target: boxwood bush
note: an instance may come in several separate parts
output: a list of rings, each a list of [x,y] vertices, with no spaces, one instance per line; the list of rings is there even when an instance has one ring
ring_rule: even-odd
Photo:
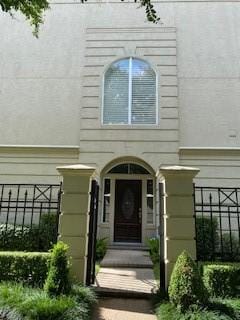
[[[50,253],[44,253],[32,252],[28,253],[24,252],[0,252],[0,281],[20,282],[27,285],[34,286],[42,287],[44,283],[47,276],[48,270],[48,266],[50,258]]]
[[[62,294],[67,294],[70,292],[71,286],[69,278],[69,265],[67,256],[67,252],[68,246],[60,241],[54,247],[51,253],[51,257],[49,267],[48,275],[46,281],[44,285],[44,289],[49,296],[59,296]]]
[[[186,311],[191,305],[202,305],[206,303],[208,299],[208,295],[196,264],[187,252],[183,251],[181,255],[178,258],[175,264],[171,277],[168,291],[169,295],[170,302],[174,304],[178,309],[182,311]]]
[[[203,277],[204,283],[208,291],[211,296],[220,297],[232,297],[238,294],[240,283],[240,266],[229,265],[213,264],[208,265],[203,265]]]

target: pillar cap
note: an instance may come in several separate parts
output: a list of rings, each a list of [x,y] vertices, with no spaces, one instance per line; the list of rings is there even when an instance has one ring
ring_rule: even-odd
[[[182,166],[177,165],[173,166],[164,166],[160,167],[158,171],[158,176],[159,174],[164,176],[167,175],[179,175],[195,176],[199,173],[200,169],[199,168]]]
[[[96,169],[96,168],[88,166],[81,164],[76,164],[74,165],[60,166],[56,168],[59,173],[63,175],[84,175],[89,176],[93,175],[93,174]]]

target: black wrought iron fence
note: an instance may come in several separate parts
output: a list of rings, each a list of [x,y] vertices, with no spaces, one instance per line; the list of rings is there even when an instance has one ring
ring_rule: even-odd
[[[197,259],[201,261],[240,261],[240,201],[239,203],[240,195],[240,188],[225,188],[203,187],[194,186],[194,197],[195,209],[197,256]]]
[[[97,232],[98,210],[99,188],[98,182],[96,180],[92,180],[91,187],[91,198],[90,205],[89,220],[88,241],[87,267],[86,278],[86,285],[89,285],[94,284],[95,278],[95,274],[96,252],[96,248]]]
[[[39,251],[46,251],[57,241],[61,194],[61,184],[0,184],[0,250],[16,250]]]

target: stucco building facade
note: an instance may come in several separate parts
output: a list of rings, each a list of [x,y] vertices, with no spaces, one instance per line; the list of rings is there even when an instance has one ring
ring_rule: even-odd
[[[220,186],[240,186],[240,136],[239,127],[240,113],[239,109],[240,93],[240,21],[240,1],[176,1],[169,0],[156,2],[155,6],[161,18],[161,24],[154,25],[146,21],[144,10],[132,2],[110,1],[93,1],[83,4],[77,1],[52,1],[39,35],[39,39],[33,38],[29,25],[19,16],[12,20],[7,14],[1,14],[0,107],[0,181],[6,183],[54,183],[60,180],[56,166],[79,163],[96,168],[100,185],[99,216],[100,235],[108,237],[111,242],[144,242],[147,237],[155,235],[158,222],[158,186],[156,174],[160,166],[180,165],[198,167],[200,171],[195,181],[197,185]],[[153,112],[154,121],[133,121],[132,108],[128,101],[128,114],[131,107],[130,118],[125,120],[104,121],[106,75],[110,69],[120,61],[127,61],[130,71],[130,64],[139,61],[148,65],[152,73],[155,87],[153,104],[157,107]],[[124,224],[129,218],[127,214],[118,221],[118,211],[128,212],[136,218],[129,222],[127,232]],[[135,84],[128,79],[132,90]],[[127,93],[130,100],[129,86]]]

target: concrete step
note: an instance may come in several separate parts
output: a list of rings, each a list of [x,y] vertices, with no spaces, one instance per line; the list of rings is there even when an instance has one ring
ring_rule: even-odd
[[[114,245],[110,245],[109,244],[108,249],[113,250],[134,250],[145,251],[149,251],[149,248],[146,246],[138,245],[126,244],[128,245],[122,244],[112,244]]]
[[[151,297],[156,291],[157,284],[154,278],[153,270],[146,268],[142,269],[138,268],[101,268],[99,272],[96,277],[95,284],[95,289],[98,294],[102,296],[107,296],[112,297],[116,296],[121,297],[146,298]]]
[[[108,249],[108,250],[104,258],[100,263],[101,267],[125,268],[152,268],[153,264],[151,260],[147,251],[135,250],[122,250]]]
[[[97,296],[102,297],[113,297],[122,298],[141,299],[151,299],[154,293],[134,291],[128,290],[116,289],[100,287],[93,286],[94,291],[96,292]]]

